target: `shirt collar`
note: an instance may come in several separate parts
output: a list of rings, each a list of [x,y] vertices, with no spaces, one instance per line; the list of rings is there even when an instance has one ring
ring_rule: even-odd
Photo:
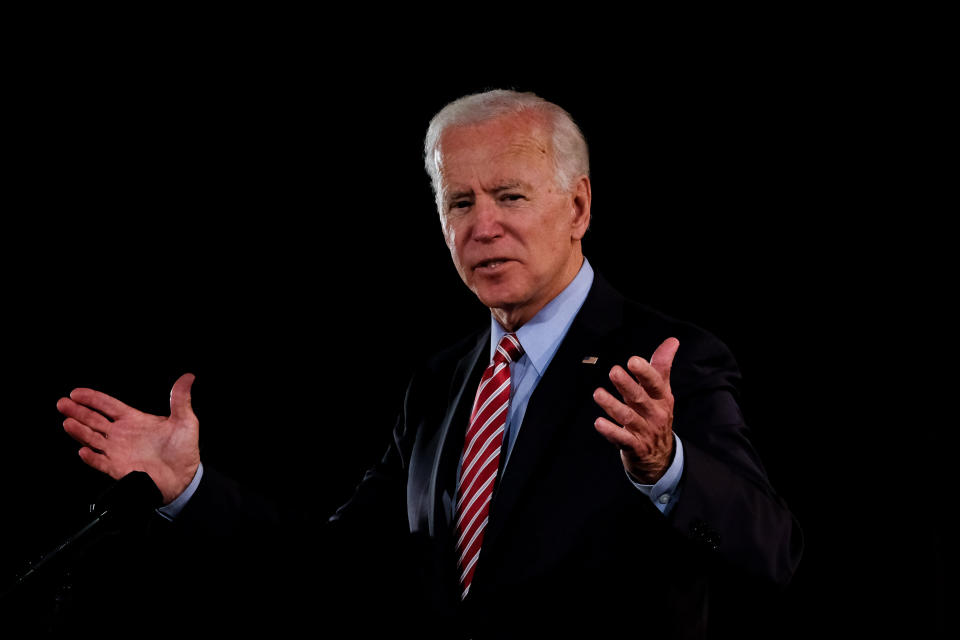
[[[578,273],[568,286],[542,308],[535,316],[516,331],[516,335],[525,353],[541,377],[587,296],[592,285],[594,273],[589,261],[585,258]],[[491,332],[490,355],[491,360],[502,336],[507,332],[491,313]]]

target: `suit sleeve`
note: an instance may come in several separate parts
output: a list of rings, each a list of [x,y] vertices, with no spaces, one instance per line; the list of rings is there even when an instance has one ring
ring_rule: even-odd
[[[739,404],[739,370],[727,347],[709,334],[699,332],[681,339],[681,344],[671,377],[675,400],[674,430],[683,441],[685,458],[680,497],[669,517],[674,526],[708,554],[752,576],[784,587],[789,583],[802,554],[803,536],[798,523],[785,503],[772,486],[753,446]]]
[[[332,514],[315,513],[307,504],[299,513],[291,514],[289,509],[280,509],[276,503],[261,495],[253,488],[244,486],[209,465],[204,465],[204,474],[194,494],[176,518],[176,525],[194,535],[224,538],[255,530],[296,526],[329,529],[332,533],[323,532],[324,538],[364,536],[372,529],[394,533],[405,530],[406,470],[413,433],[408,428],[410,414],[415,411],[413,404],[421,374],[413,378],[408,387],[403,407],[392,431],[392,438],[382,458],[365,472],[350,498]],[[308,491],[293,488],[304,494]]]

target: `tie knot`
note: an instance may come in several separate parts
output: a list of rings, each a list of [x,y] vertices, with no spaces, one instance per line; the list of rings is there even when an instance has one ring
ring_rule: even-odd
[[[522,356],[524,352],[523,348],[520,344],[515,334],[511,333],[503,336],[499,342],[494,356],[494,360],[501,359],[509,363],[514,362]]]

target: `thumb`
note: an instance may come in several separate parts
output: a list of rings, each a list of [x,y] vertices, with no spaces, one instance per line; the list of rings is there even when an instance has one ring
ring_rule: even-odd
[[[178,419],[183,419],[193,417],[191,394],[192,385],[195,379],[194,374],[186,373],[181,376],[173,385],[170,396],[170,402],[171,418]]]
[[[679,340],[671,336],[663,342],[655,351],[652,356],[650,362],[651,366],[660,374],[664,381],[668,384],[674,358],[679,348]]]

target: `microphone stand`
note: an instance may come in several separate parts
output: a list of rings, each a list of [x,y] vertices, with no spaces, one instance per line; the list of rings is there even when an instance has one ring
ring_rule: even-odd
[[[162,503],[160,492],[145,472],[132,472],[109,487],[97,502],[89,506],[95,517],[75,533],[65,539],[22,572],[0,595],[0,604],[16,607],[20,613],[28,600],[24,595],[30,585],[38,582],[41,577],[57,577],[47,585],[55,585],[47,632],[54,631],[65,610],[69,607],[72,594],[72,564],[67,564],[70,559],[79,559],[97,541],[104,535],[117,532],[138,518],[147,515]],[[17,596],[24,596],[25,602],[16,602]],[[59,565],[59,576],[55,570]]]

